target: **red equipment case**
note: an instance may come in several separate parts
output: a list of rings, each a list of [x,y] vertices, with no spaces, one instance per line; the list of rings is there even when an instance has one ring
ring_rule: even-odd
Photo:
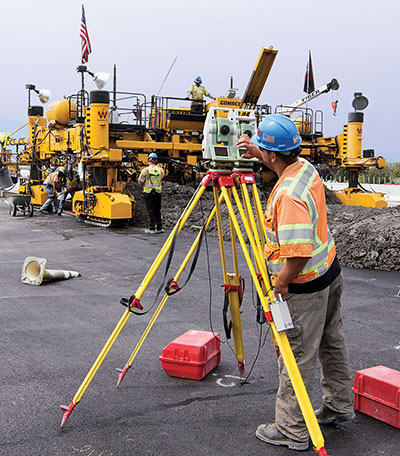
[[[171,342],[163,349],[159,359],[162,363],[162,367],[170,376],[196,380],[201,380],[220,363],[221,357],[220,343],[219,334],[205,331],[195,330],[189,330]]]
[[[377,366],[361,370],[356,372],[353,387],[354,408],[363,413],[400,429],[400,372],[383,366]]]

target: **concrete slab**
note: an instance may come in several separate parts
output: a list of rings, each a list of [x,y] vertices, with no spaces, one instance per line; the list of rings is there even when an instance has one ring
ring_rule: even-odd
[[[114,368],[124,366],[152,314],[130,317],[88,389],[63,429],[58,428],[62,417],[59,404],[68,405],[124,311],[118,300],[132,294],[136,290],[168,234],[148,236],[136,228],[106,230],[81,224],[73,217],[35,214],[33,218],[9,216],[6,205],[0,202],[1,325],[0,378],[1,384],[0,455],[58,456],[171,455],[287,455],[290,451],[265,444],[256,439],[254,432],[259,423],[273,421],[275,392],[277,387],[277,367],[273,348],[264,326],[261,333],[255,321],[254,301],[248,273],[241,256],[240,265],[247,283],[242,311],[246,356],[246,374],[256,357],[260,339],[262,347],[247,384],[241,387],[234,356],[228,343],[222,343],[222,361],[218,368],[200,382],[169,377],[162,369],[158,358],[164,346],[189,329],[210,330],[210,320],[214,331],[221,333],[223,341],[221,272],[217,239],[208,238],[209,260],[203,247],[197,268],[190,283],[177,295],[170,298],[120,387],[116,390],[117,375]],[[344,269],[345,284],[343,314],[353,371],[380,364],[399,370],[400,339],[398,325],[400,273]],[[400,431],[366,416],[358,414],[354,423],[322,429],[329,454],[347,456],[354,455],[397,455]],[[23,260],[29,255],[48,258],[48,268],[78,270],[82,277],[35,287],[22,284],[20,277]],[[176,271],[194,237],[183,233],[180,237],[171,271]],[[164,275],[163,265],[142,300],[146,310],[151,305]],[[317,382],[310,395],[316,408],[320,405]],[[209,279],[212,291],[212,304],[210,309]],[[208,261],[211,269],[211,280],[208,275]],[[310,446],[307,454],[314,454]]]

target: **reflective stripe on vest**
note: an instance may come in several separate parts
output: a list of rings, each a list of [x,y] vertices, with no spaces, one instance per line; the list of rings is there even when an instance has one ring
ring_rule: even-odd
[[[144,181],[143,188],[143,192],[148,193],[154,190],[161,193],[162,189],[162,185],[161,182],[164,175],[163,169],[159,167],[154,165],[150,165],[142,170],[139,179]]]
[[[47,185],[58,182],[58,171],[57,173],[56,171],[49,174],[48,175],[45,179],[44,181],[44,185]]]
[[[203,100],[204,96],[204,95],[206,92],[205,88],[203,86],[197,87],[196,85],[192,85],[189,91],[192,93],[192,98],[195,100]]]
[[[314,194],[323,191],[322,183],[317,180],[318,174],[314,167],[307,161],[299,158],[299,161],[287,168],[274,188],[267,203],[267,208],[264,218],[267,236],[265,254],[268,260],[268,268],[274,274],[279,273],[286,261],[286,257],[309,256],[296,254],[297,250],[302,248],[306,251],[310,251],[311,255],[302,271],[293,282],[306,282],[318,277],[327,271],[335,256],[335,244],[326,223],[326,214],[320,213],[324,219],[320,219],[318,212],[318,205],[310,191],[315,185]],[[307,207],[311,223],[296,223],[292,224],[288,223],[277,226],[277,221],[274,217],[274,210],[277,200],[285,194],[289,195]],[[319,222],[322,229],[322,236],[325,232],[326,241],[322,241],[318,234]],[[322,211],[326,210],[324,201],[318,201]],[[287,255],[281,254],[283,249]]]

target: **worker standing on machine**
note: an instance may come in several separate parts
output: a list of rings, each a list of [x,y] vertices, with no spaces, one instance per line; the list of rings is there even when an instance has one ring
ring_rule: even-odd
[[[48,212],[50,205],[52,208],[52,212],[57,214],[57,186],[65,176],[65,167],[60,165],[55,171],[51,173],[46,177],[44,181],[44,185],[45,189],[48,194],[48,198],[44,204],[43,204],[39,210],[39,212]]]
[[[276,279],[275,288],[287,302],[295,327],[286,332],[306,389],[311,389],[318,357],[321,365],[321,386],[323,394],[323,403],[315,414],[320,425],[354,420],[351,390],[352,384],[340,310],[343,280],[334,242],[328,229],[324,188],[316,170],[308,161],[298,157],[302,140],[295,124],[287,117],[280,115],[267,115],[260,125],[257,134],[250,139],[246,134],[240,137],[237,146],[247,148],[247,153],[242,157],[249,158],[256,157],[278,175],[278,180],[269,197],[264,218],[267,235],[264,255],[268,260],[268,268]],[[279,388],[277,393],[275,409],[275,423],[269,425],[263,424],[257,428],[256,435],[260,440],[275,445],[283,445],[295,450],[307,450],[309,443],[308,432],[283,361],[279,356]]]
[[[143,185],[143,194],[149,219],[149,227],[144,232],[149,234],[163,233],[161,217],[161,201],[162,183],[165,173],[161,167],[157,166],[158,160],[157,154],[153,152],[149,154],[148,161],[148,166],[141,170],[138,180],[139,184]]]
[[[57,213],[60,217],[62,215],[63,209],[66,199],[69,193],[72,200],[76,191],[81,189],[81,183],[80,178],[78,173],[75,169],[71,169],[68,173],[65,180],[65,185],[59,200],[59,204]]]
[[[202,113],[203,107],[204,96],[211,98],[209,99],[214,99],[210,92],[202,85],[202,80],[200,76],[197,76],[193,84],[188,91],[189,98],[192,100],[191,107],[191,112],[196,113]]]

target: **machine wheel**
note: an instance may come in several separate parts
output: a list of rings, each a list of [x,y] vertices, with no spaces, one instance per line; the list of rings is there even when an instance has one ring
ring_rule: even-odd
[[[17,208],[16,204],[12,203],[10,206],[10,208],[9,213],[14,217],[15,217],[17,212]]]
[[[32,204],[29,204],[28,211],[28,217],[32,217],[34,212],[34,208]]]

